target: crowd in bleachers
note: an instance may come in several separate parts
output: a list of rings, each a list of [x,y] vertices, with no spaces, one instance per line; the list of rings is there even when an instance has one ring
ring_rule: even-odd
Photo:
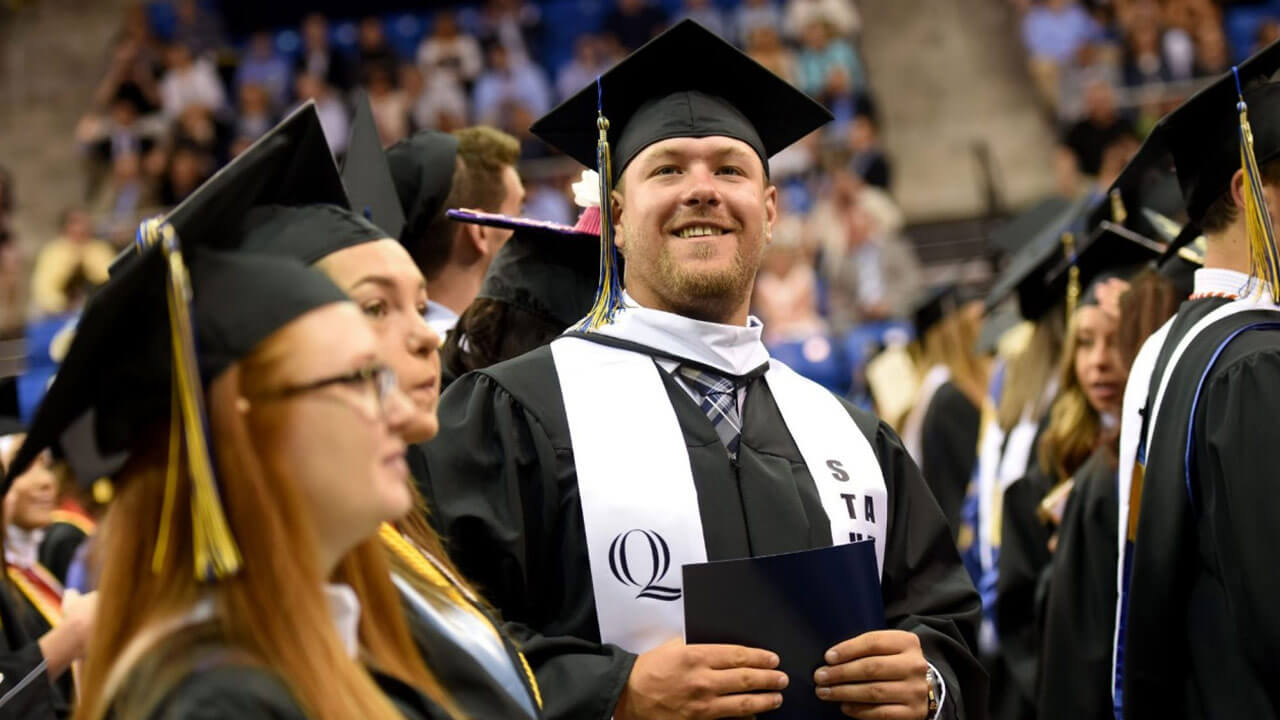
[[[857,43],[862,24],[854,0],[626,0],[595,4],[491,0],[430,11],[361,17],[300,16],[291,24],[233,32],[213,1],[176,0],[135,4],[126,11],[105,52],[103,76],[75,131],[85,166],[84,196],[70,199],[58,236],[39,243],[26,315],[40,317],[75,309],[74,281],[88,287],[104,278],[109,250],[129,242],[139,219],[176,204],[303,100],[314,99],[332,152],[342,159],[358,91],[366,91],[382,141],[387,146],[421,129],[452,130],[474,124],[492,125],[520,139],[527,216],[571,224],[576,214],[569,185],[577,177],[574,163],[556,155],[527,131],[531,122],[676,19],[691,16],[829,107],[837,120],[773,160],[771,177],[780,188],[784,220],[757,304],[777,342],[800,342],[809,358],[829,364],[838,388],[848,390],[848,364],[866,353],[842,348],[849,329],[905,318],[919,289],[914,252],[901,236],[902,216],[891,196],[892,164],[880,141],[880,119]],[[82,248],[82,262],[67,262],[66,248]],[[884,282],[892,272],[900,282]]]

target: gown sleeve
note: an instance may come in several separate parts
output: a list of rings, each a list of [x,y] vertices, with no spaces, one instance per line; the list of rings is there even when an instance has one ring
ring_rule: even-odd
[[[1052,533],[1037,516],[1037,507],[1045,495],[1049,481],[1039,468],[1033,468],[1030,474],[1012,483],[1005,491],[1001,519],[1001,542],[999,550],[994,623],[1002,654],[1025,706],[1034,706],[1039,664],[1044,606],[1049,586],[1051,553],[1047,547]]]
[[[1193,508],[1200,519],[1202,551],[1218,565],[1227,619],[1222,629],[1236,637],[1228,642],[1239,648],[1243,663],[1266,693],[1270,708],[1280,707],[1280,682],[1276,682],[1275,649],[1280,646],[1280,615],[1275,610],[1276,597],[1280,597],[1280,573],[1276,573],[1274,549],[1280,546],[1280,524],[1275,520],[1280,506],[1275,490],[1276,450],[1280,435],[1275,421],[1280,415],[1280,353],[1271,350],[1249,353],[1216,374],[1200,399],[1205,409],[1197,435],[1205,438],[1207,447],[1199,461]]]
[[[982,718],[986,716],[987,679],[975,654],[976,636],[982,608],[979,597],[959,558],[950,529],[917,468],[891,427],[880,421],[874,433],[874,448],[889,488],[891,514],[882,581],[886,616],[889,627],[918,634],[925,656],[943,678],[946,693],[939,718]]]
[[[961,510],[965,494],[977,457],[978,432],[980,425],[980,412],[954,384],[946,383],[937,391],[926,412],[921,431],[921,472],[940,507],[953,535],[959,527]]]
[[[1111,695],[1115,614],[1118,501],[1115,470],[1102,451],[1097,451],[1076,476],[1074,488],[1068,500],[1051,565],[1052,578],[1047,603],[1038,705],[1040,720],[1067,720],[1077,718],[1108,718],[1114,710]]]
[[[576,548],[578,557],[566,557],[565,550],[578,544],[565,541],[582,535],[570,449],[554,447],[539,420],[487,374],[472,373],[459,378],[441,400],[439,435],[425,446],[426,478],[418,479],[432,514],[433,524],[449,544],[450,556],[465,576],[500,610],[506,622],[503,629],[519,644],[541,685],[545,718],[609,719],[628,678],[636,656],[615,646],[584,638],[583,628],[596,628],[593,591],[565,568],[587,566],[586,548]]]
[[[67,713],[58,699],[48,676],[46,663],[36,642],[32,641],[17,650],[0,650],[0,719],[49,720],[65,717]]]

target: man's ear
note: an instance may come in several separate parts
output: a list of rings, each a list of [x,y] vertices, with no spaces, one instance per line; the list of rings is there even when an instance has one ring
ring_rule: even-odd
[[[1238,210],[1242,211],[1245,207],[1244,173],[1243,169],[1237,169],[1231,179],[1230,186],[1230,190],[1233,203]]]
[[[766,245],[772,241],[772,231],[778,217],[778,192],[776,186],[770,185],[765,188],[764,199]]]
[[[622,222],[624,203],[622,193],[616,189],[611,191],[610,196],[610,203],[613,225],[614,240],[615,246],[621,250],[623,247],[623,241]]]
[[[488,228],[481,225],[468,223],[462,225],[462,238],[464,245],[467,249],[469,254],[473,253],[480,256],[485,256],[489,254],[486,237]]]

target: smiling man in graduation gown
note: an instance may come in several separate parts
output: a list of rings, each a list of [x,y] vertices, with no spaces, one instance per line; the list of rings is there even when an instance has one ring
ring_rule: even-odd
[[[1140,382],[1139,365],[1151,361],[1144,413],[1132,416],[1126,391],[1126,432],[1141,418],[1133,476],[1121,478],[1119,523],[1122,546],[1118,622],[1116,709],[1125,718],[1280,718],[1280,684],[1274,679],[1274,659],[1280,652],[1280,616],[1274,608],[1280,585],[1273,552],[1280,540],[1274,466],[1280,410],[1280,316],[1273,301],[1277,273],[1273,232],[1280,188],[1280,84],[1269,80],[1280,66],[1280,44],[1273,44],[1241,65],[1238,72],[1254,147],[1241,149],[1242,126],[1236,80],[1228,73],[1159,122],[1147,143],[1161,143],[1172,157],[1191,223],[1182,236],[1194,237],[1198,227],[1206,236],[1205,268],[1195,273],[1195,291],[1170,322],[1148,341],[1135,361],[1129,384]]]
[[[770,649],[683,645],[681,564],[796,551],[873,538],[889,630],[851,638],[812,660],[816,678],[796,678],[855,718],[979,717],[985,700],[985,679],[966,641],[975,635],[979,600],[957,556],[945,519],[893,430],[770,359],[747,308],[756,271],[776,217],[777,192],[768,179],[767,158],[827,122],[827,111],[695,23],[683,21],[533,125],[533,132],[587,166],[598,158],[597,92],[613,163],[602,174],[616,186],[604,223],[626,260],[625,278],[618,280],[611,245],[603,252],[605,286],[591,315],[551,345],[459,379],[441,401],[441,434],[426,447],[426,467],[417,469],[426,497],[460,567],[511,620],[529,628],[525,650],[545,691],[548,716],[598,718],[744,717],[775,708],[785,680]]]

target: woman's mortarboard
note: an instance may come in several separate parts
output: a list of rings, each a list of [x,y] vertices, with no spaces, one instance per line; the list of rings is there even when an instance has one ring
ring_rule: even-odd
[[[346,202],[340,185],[307,181],[337,176],[313,106],[307,103],[203,185],[165,217],[144,222],[131,254],[115,264],[112,276],[86,308],[60,370],[32,420],[27,438],[6,475],[5,488],[46,448],[54,447],[66,429],[92,409],[98,450],[103,456],[131,449],[147,429],[170,416],[170,436],[181,440],[191,475],[196,574],[202,581],[233,575],[240,566],[239,550],[227,526],[213,472],[202,389],[269,335],[306,312],[347,298],[326,277],[294,260],[235,252],[243,239],[238,223],[248,210],[260,202],[291,201]],[[162,526],[156,560],[162,559],[168,533]],[[171,474],[169,489],[180,478]]]

